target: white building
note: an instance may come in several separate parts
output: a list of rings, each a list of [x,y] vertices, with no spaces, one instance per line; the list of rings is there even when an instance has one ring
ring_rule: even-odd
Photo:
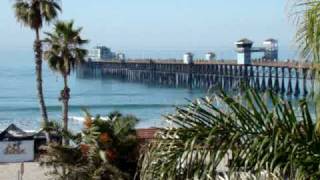
[[[251,53],[252,49],[253,41],[245,38],[240,40],[236,42],[235,42],[237,54],[237,64],[251,64]]]
[[[208,52],[205,56],[205,60],[208,61],[214,61],[216,58],[216,54],[212,52]]]
[[[266,40],[263,43],[263,45],[265,49],[265,53],[263,59],[275,61],[279,60],[278,59],[278,41],[274,39],[271,38]]]
[[[117,60],[122,61],[122,62],[126,60],[126,58],[124,53],[118,53],[117,56]]]
[[[193,54],[189,52],[187,54],[186,52],[183,56],[183,63],[186,64],[192,64],[193,62]]]
[[[115,58],[116,57],[115,53],[111,52],[110,48],[108,48],[104,46],[97,46],[95,47],[91,50],[89,52],[88,58],[95,61],[107,60],[111,60]]]

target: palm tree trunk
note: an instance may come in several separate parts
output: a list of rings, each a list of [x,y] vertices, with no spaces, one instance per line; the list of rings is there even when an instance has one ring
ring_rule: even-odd
[[[40,39],[39,29],[36,29],[36,39],[34,43],[35,58],[36,72],[36,82],[37,94],[40,106],[40,111],[43,123],[43,127],[45,127],[46,128],[48,124],[48,118],[47,111],[44,99],[42,81],[42,47]],[[48,132],[45,132],[46,136],[47,143],[51,142],[50,141],[50,137]]]
[[[63,105],[62,109],[63,113],[63,129],[66,133],[68,130],[68,107],[70,96],[70,89],[68,87],[67,74],[65,74],[63,75],[64,83],[64,88],[61,92],[61,98]],[[68,139],[67,140],[64,136],[63,141],[64,146],[69,144]]]

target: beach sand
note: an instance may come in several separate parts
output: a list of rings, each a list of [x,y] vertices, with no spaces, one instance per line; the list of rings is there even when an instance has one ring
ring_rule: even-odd
[[[40,167],[38,163],[36,162],[27,162],[29,163],[24,163],[24,172],[23,179],[21,180],[48,180],[49,178],[45,176],[45,174],[46,170],[44,168]],[[0,163],[0,180],[18,180],[18,171],[20,170],[21,164],[19,163]]]

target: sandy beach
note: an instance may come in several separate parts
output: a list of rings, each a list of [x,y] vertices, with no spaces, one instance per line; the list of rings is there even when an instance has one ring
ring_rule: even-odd
[[[24,171],[23,180],[48,180],[49,178],[45,176],[45,172],[46,172],[44,168],[40,167],[38,163],[36,162],[27,162],[29,163],[24,163]],[[0,180],[18,180],[18,172],[20,169],[21,164],[19,163],[1,163],[0,166]]]

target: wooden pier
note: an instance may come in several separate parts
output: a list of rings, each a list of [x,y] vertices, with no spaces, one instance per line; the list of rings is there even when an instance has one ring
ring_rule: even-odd
[[[110,77],[129,81],[164,85],[177,87],[200,88],[220,88],[232,90],[239,90],[240,85],[245,85],[263,91],[270,89],[283,95],[294,96],[306,96],[313,88],[315,72],[312,68],[311,64],[293,62],[255,61],[250,65],[239,65],[234,61],[211,61],[213,62],[198,61],[191,64],[183,64],[182,61],[154,60],[132,60],[124,62],[110,61],[88,62],[80,66],[77,70],[77,77],[82,78],[97,78]]]

